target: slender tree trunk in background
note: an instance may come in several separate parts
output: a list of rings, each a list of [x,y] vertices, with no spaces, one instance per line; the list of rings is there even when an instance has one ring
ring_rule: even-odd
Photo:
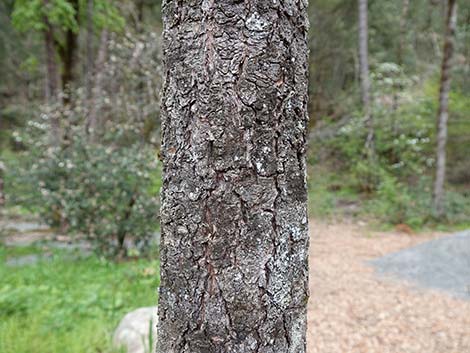
[[[45,92],[46,100],[49,104],[56,100],[57,96],[58,84],[58,72],[56,58],[56,54],[54,44],[54,35],[52,27],[49,22],[47,18],[45,18],[46,28],[44,32],[45,53],[46,61],[46,79]]]
[[[451,77],[452,61],[454,50],[455,33],[457,20],[457,0],[449,0],[447,7],[446,31],[441,71],[441,77],[439,99],[439,107],[437,121],[437,141],[436,164],[436,172],[434,188],[434,208],[436,213],[439,217],[443,216],[445,212],[444,205],[444,188],[446,169],[446,152],[447,134],[448,110],[449,96],[451,81]]]
[[[370,153],[373,148],[374,133],[373,120],[370,107],[370,85],[369,74],[368,51],[368,0],[358,0],[359,14],[358,22],[359,26],[359,60],[360,72],[361,94],[361,98],[367,132],[368,130],[365,147]]]
[[[56,58],[56,53],[54,43],[54,34],[52,26],[47,17],[44,17],[45,30],[44,31],[45,54],[46,60],[46,81],[45,90],[46,102],[49,106],[57,103],[58,97],[58,70]],[[51,143],[57,146],[60,142],[60,122],[58,118],[55,114],[51,114],[50,117],[51,130],[50,135]],[[44,4],[47,6],[49,0],[45,0]]]
[[[108,42],[108,37],[109,33],[107,29],[103,29],[100,36],[100,43],[97,60],[95,65],[96,71],[94,86],[92,89],[92,95],[90,101],[90,106],[89,113],[87,121],[87,128],[91,143],[92,142],[96,142],[98,129],[99,125],[98,116],[101,106],[101,103],[99,99],[103,88],[103,83],[104,75],[103,71],[106,63],[107,56]]]
[[[4,170],[5,168],[3,163],[0,159],[0,208],[4,206],[5,205],[5,201],[4,184]]]
[[[74,78],[74,73],[76,61],[76,53],[78,46],[78,34],[70,29],[68,29],[65,34],[65,44],[61,45],[56,41],[57,46],[58,50],[62,63],[62,72],[61,76],[62,88],[63,92],[66,93],[64,96],[64,103],[68,103],[70,100],[68,93],[69,89],[69,85],[73,82]],[[75,10],[75,19],[78,24],[79,16],[79,5],[78,0],[70,0],[71,3]]]
[[[470,42],[468,39],[464,44],[462,50],[461,48],[460,52],[463,52],[463,56],[466,58],[465,63],[465,67],[464,68],[467,75],[470,73]],[[467,14],[466,19],[464,22],[466,27],[470,29],[470,11],[468,11]]]
[[[397,60],[399,65],[403,65],[403,58],[405,50],[406,44],[407,33],[408,11],[409,13],[410,0],[403,0],[402,5],[402,13],[400,21],[400,34],[398,50],[397,55]]]
[[[434,26],[434,12],[438,12],[440,17],[442,15],[442,27],[446,26],[447,0],[429,0],[428,13],[425,29],[424,27],[423,32],[427,34],[428,40],[431,42],[435,57],[439,57],[442,55],[441,50],[442,49],[441,42],[441,38],[442,32],[436,32]],[[419,47],[414,50],[419,51]]]
[[[427,15],[425,28],[426,30],[430,30],[432,29],[433,19],[433,12],[436,7],[437,6],[438,6],[440,2],[442,3],[442,0],[429,0],[428,2],[427,11]],[[443,0],[443,1],[447,1],[448,0]]]
[[[143,32],[144,26],[144,14],[145,0],[137,0],[136,3],[137,18],[136,19],[136,26],[135,26],[138,32]]]
[[[93,0],[87,0],[87,35],[86,58],[86,95],[89,102],[91,101],[93,85],[94,69],[94,54],[93,49],[94,31],[93,14],[94,8],[94,4]]]
[[[306,349],[306,307],[308,296],[308,235],[305,149],[306,145],[308,48],[307,43],[307,1],[283,2],[258,0],[223,2],[216,1],[182,2],[167,0],[163,2],[165,79],[162,107],[162,142],[163,178],[161,221],[162,229],[158,353],[180,353],[225,352],[304,353]]]
[[[77,35],[70,30],[68,30],[66,34],[66,42],[65,46],[61,52],[61,57],[63,66],[62,71],[61,79],[62,83],[62,88],[65,93],[68,89],[70,84],[73,81],[74,77],[75,57],[75,53],[77,48]]]

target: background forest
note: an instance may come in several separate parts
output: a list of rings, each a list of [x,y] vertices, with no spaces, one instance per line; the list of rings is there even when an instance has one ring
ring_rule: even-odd
[[[109,332],[129,306],[150,305],[147,298],[155,298],[157,262],[150,260],[158,250],[158,198],[161,181],[159,155],[159,106],[163,75],[161,45],[161,0],[0,0],[0,211],[3,217],[38,218],[59,232],[74,239],[88,239],[97,255],[83,259],[77,266],[65,270],[44,265],[15,272],[0,267],[0,352],[27,352],[32,340],[37,339],[36,352],[61,352],[110,351]],[[358,5],[356,1],[336,0],[310,0],[309,175],[309,206],[312,217],[334,219],[351,218],[367,222],[378,228],[396,227],[411,232],[426,228],[462,228],[470,225],[470,1],[460,1],[453,41],[455,45],[450,63],[451,87],[450,91],[445,192],[442,210],[436,209],[433,199],[437,149],[437,124],[446,32],[447,0],[370,0],[368,5],[367,48],[369,97],[364,101],[364,59],[359,50]],[[1,246],[0,257],[38,252],[38,248],[13,249]],[[109,296],[118,285],[124,286],[121,297]],[[40,341],[37,332],[56,332]],[[34,318],[25,329],[25,318],[33,313]],[[58,249],[57,261],[68,261]],[[92,342],[93,350],[86,350],[83,342]],[[87,284],[74,289],[74,282]],[[115,262],[131,258],[136,261]],[[66,322],[73,315],[75,322]]]

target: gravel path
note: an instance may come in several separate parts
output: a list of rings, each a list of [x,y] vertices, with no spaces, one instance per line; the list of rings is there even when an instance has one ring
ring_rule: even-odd
[[[415,284],[423,287],[437,289],[448,293],[458,298],[470,300],[470,231],[465,231],[452,235],[435,239],[401,251],[390,254],[372,261],[371,263],[376,269],[378,273],[398,279],[403,279]]]
[[[470,353],[470,301],[461,300],[437,291],[416,288],[397,281],[378,276],[369,262],[379,257],[408,248],[445,235],[436,233],[423,236],[411,236],[393,232],[381,233],[373,232],[354,224],[329,225],[313,221],[311,225],[311,259],[310,282],[311,298],[309,304],[308,353]]]

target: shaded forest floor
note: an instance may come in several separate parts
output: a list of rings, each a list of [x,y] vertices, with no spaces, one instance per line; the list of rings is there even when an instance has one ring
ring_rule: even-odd
[[[397,281],[377,276],[368,261],[399,250],[445,235],[441,233],[429,233],[425,235],[409,235],[397,232],[374,232],[365,226],[346,222],[330,224],[312,220],[310,225],[311,233],[310,260],[310,286],[311,296],[309,304],[308,337],[309,353],[335,353],[340,352],[363,353],[459,353],[470,352],[470,337],[467,332],[470,325],[470,302],[456,299],[443,293],[411,287]]]

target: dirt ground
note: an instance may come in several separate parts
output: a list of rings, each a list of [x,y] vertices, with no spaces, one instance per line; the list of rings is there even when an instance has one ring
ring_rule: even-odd
[[[417,244],[444,235],[437,233],[422,235],[408,235],[397,232],[371,232],[368,228],[353,223],[329,224],[311,220],[310,269],[310,299],[308,309],[308,353],[470,353],[470,301],[458,300],[446,294],[429,290],[421,290],[398,281],[377,276],[367,261]]]

